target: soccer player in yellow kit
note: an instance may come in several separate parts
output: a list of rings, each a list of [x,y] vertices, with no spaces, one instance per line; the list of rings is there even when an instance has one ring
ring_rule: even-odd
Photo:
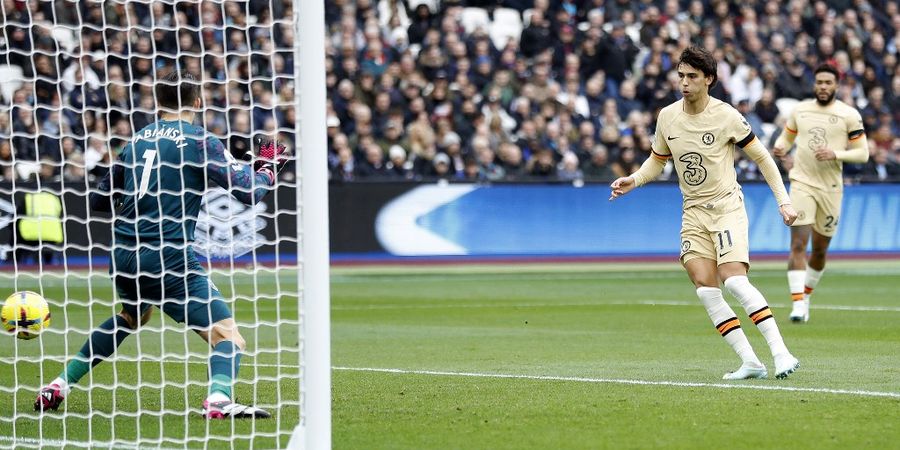
[[[815,98],[799,103],[788,119],[784,131],[773,146],[773,152],[776,157],[784,157],[793,144],[797,143],[793,167],[788,174],[791,182],[790,196],[800,215],[791,228],[791,249],[787,274],[793,306],[790,318],[793,322],[802,323],[809,321],[809,298],[823,274],[829,244],[836,231],[840,216],[843,186],[842,173],[843,162],[864,163],[869,159],[868,146],[860,113],[854,107],[834,98],[839,82],[839,72],[832,66],[823,63],[815,71]],[[807,248],[812,237],[812,250],[807,262]]]
[[[698,47],[691,47],[683,51],[677,67],[683,98],[661,110],[657,119],[656,136],[651,155],[637,172],[612,182],[611,201],[656,178],[663,170],[668,159],[673,159],[683,197],[683,214],[681,234],[681,261],[715,327],[743,361],[738,371],[724,374],[724,380],[766,378],[768,373],[749,343],[734,312],[724,299],[720,283],[739,301],[750,318],[764,336],[774,358],[776,378],[785,378],[799,367],[799,362],[787,349],[765,298],[750,282],[746,275],[749,267],[748,224],[741,188],[737,182],[734,161],[735,146],[739,147],[756,162],[774,194],[784,223],[789,226],[797,217],[774,161],[767,150],[755,136],[746,120],[731,106],[709,95],[709,90],[717,80],[716,61],[708,51]]]

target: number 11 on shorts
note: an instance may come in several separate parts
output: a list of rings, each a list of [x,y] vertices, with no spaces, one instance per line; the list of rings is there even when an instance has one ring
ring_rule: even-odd
[[[733,243],[731,235],[730,230],[726,230],[717,233],[720,251],[719,252],[719,257],[723,257],[730,252],[733,245]],[[728,250],[726,252],[726,242]]]

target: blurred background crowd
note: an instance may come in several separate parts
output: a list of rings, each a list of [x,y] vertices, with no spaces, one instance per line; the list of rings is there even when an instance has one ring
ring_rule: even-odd
[[[2,0],[3,32],[0,45],[0,180],[62,180],[73,183],[91,183],[98,179],[135,132],[153,121],[157,111],[153,90],[155,80],[172,70],[187,70],[203,81],[204,110],[196,123],[204,125],[209,133],[221,138],[236,154],[246,149],[259,137],[279,137],[292,144],[295,120],[293,75],[294,45],[291,0],[226,1],[28,1]]]
[[[900,71],[895,74],[900,46],[900,12],[897,1],[862,1],[542,0],[338,0],[327,2],[327,62],[329,155],[333,180],[446,178],[460,180],[607,180],[633,172],[649,154],[657,110],[681,97],[674,66],[683,48],[694,43],[712,51],[718,61],[718,83],[711,94],[738,107],[767,145],[775,141],[788,111],[798,100],[811,97],[814,67],[825,61],[837,66],[845,79],[837,97],[861,110],[871,146],[870,163],[846,166],[846,181],[900,179],[900,140],[897,136],[900,107]],[[741,179],[759,179],[758,167],[745,157],[735,162]],[[791,158],[779,162],[784,171],[792,166]],[[662,177],[671,178],[671,166]]]
[[[837,96],[862,111],[871,147],[870,163],[846,166],[846,181],[900,180],[900,72],[896,71],[900,46],[900,8],[897,1],[507,0],[331,0],[326,2],[327,125],[331,181],[429,179],[484,181],[515,180],[608,180],[634,171],[649,154],[657,110],[680,97],[674,65],[682,49],[694,43],[712,50],[719,63],[719,81],[712,95],[736,105],[768,145],[779,134],[787,109],[812,94],[813,68],[823,61],[837,65],[845,80]],[[277,135],[291,143],[295,121],[291,2],[282,0],[80,2],[64,0],[33,2],[2,0],[3,30],[0,51],[0,179],[90,181],[101,175],[134,132],[154,120],[153,88],[155,76],[177,68],[203,77],[203,125],[236,152],[249,147],[258,135]],[[741,179],[760,178],[755,163],[742,157],[736,162]],[[793,162],[788,158],[779,162],[785,171]],[[662,177],[675,179],[668,168]]]

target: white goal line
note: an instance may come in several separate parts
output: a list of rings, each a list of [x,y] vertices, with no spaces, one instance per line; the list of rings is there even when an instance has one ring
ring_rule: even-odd
[[[333,366],[332,370],[359,372],[371,372],[401,374],[484,378],[513,379],[548,381],[561,381],[589,383],[684,387],[694,387],[724,389],[742,389],[774,391],[801,392],[857,396],[893,398],[900,399],[900,392],[890,392],[820,388],[813,388],[748,384],[737,384],[719,383],[640,380],[560,376],[549,376],[491,373],[463,372],[420,370],[412,370],[388,368],[369,368]]]

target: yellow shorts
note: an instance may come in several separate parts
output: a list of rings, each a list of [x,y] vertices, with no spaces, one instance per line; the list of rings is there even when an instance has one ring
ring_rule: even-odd
[[[790,196],[792,204],[798,213],[798,217],[793,226],[813,225],[813,229],[819,234],[830,237],[834,236],[841,213],[842,197],[842,192],[831,192],[818,190],[795,182],[790,185]]]
[[[694,258],[706,258],[716,261],[718,265],[730,262],[742,262],[749,265],[748,219],[743,201],[743,196],[739,191],[732,195],[711,205],[697,206],[686,209],[683,214],[681,234],[681,250],[680,257],[683,264]]]

